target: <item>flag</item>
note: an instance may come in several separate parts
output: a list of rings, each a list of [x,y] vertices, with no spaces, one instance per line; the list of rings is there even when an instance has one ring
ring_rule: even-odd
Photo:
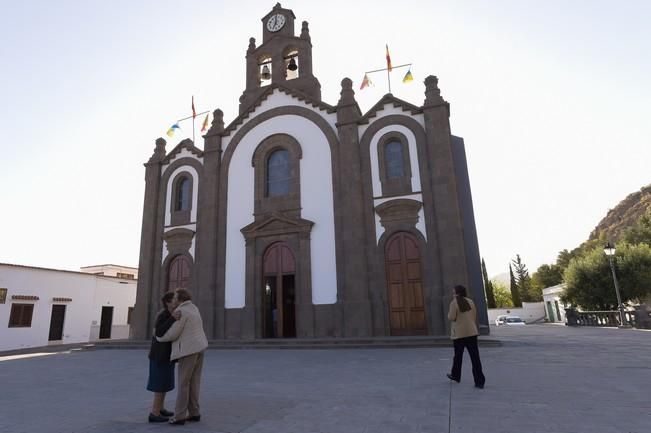
[[[390,73],[392,71],[392,67],[391,60],[388,47],[388,44],[386,44],[386,55],[387,69]]]
[[[166,133],[169,137],[173,137],[174,135],[175,130],[180,129],[178,123],[175,123],[168,129]]]
[[[402,83],[408,83],[413,81],[413,76],[411,73],[410,68],[405,75],[402,81],[404,82]]]
[[[366,73],[365,74],[363,80],[361,84],[360,89],[361,90],[369,86],[373,85],[372,81],[370,79]]]
[[[203,122],[202,129],[201,127],[201,132],[205,132],[207,130],[208,126],[209,114],[206,114],[206,116]]]
[[[193,120],[195,119],[196,115],[195,107],[194,102],[194,98],[192,95],[192,112]]]

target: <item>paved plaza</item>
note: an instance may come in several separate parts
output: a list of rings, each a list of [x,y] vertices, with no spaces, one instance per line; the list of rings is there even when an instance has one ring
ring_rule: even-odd
[[[309,433],[459,432],[476,433],[562,433],[583,432],[606,433],[647,433],[651,427],[651,331],[578,328],[550,325],[532,325],[524,327],[494,329],[491,337],[503,341],[503,347],[480,347],[487,381],[485,390],[474,389],[467,354],[461,384],[451,383],[445,378],[451,363],[452,348],[402,349],[260,350],[211,350],[207,351],[202,392],[202,422],[175,426],[146,423],[152,395],[144,389],[148,367],[146,350],[88,350],[24,357],[0,357],[0,433],[59,432],[63,433],[182,432]],[[170,393],[166,406],[172,409],[175,393]]]

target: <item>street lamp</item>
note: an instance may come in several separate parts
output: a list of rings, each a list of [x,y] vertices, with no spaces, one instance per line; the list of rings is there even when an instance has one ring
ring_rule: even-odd
[[[628,327],[628,325],[625,321],[624,307],[621,299],[619,287],[614,264],[614,258],[616,249],[614,245],[609,241],[604,247],[604,251],[608,258],[613,278],[617,299],[619,309],[620,319],[620,327]]]

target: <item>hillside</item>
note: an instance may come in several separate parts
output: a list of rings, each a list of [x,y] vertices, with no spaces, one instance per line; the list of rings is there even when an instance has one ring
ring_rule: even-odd
[[[606,239],[616,242],[623,234],[625,229],[633,225],[651,206],[651,184],[644,187],[639,191],[630,194],[614,208],[610,210],[606,216],[601,220],[589,236],[589,240],[599,239],[603,233]]]

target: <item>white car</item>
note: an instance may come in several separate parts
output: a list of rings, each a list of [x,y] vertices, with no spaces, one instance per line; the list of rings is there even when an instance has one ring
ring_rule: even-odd
[[[496,326],[504,325],[511,326],[522,326],[527,324],[518,316],[505,315],[501,315],[496,318],[495,322]]]

